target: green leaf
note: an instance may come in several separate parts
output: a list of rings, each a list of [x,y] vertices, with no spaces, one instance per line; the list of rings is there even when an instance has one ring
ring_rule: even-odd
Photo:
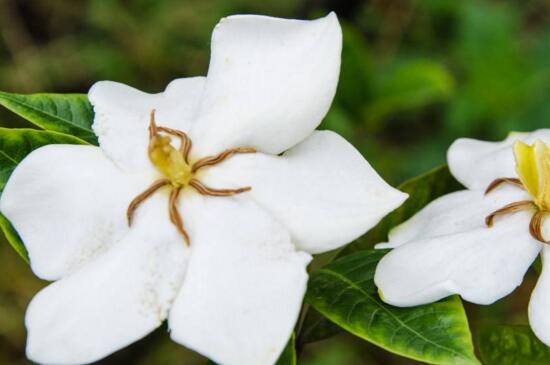
[[[451,365],[467,365],[480,364],[474,354],[473,346],[466,316],[461,300],[455,296],[432,304],[410,308],[397,308],[384,303],[379,296],[373,280],[376,265],[387,251],[377,250],[366,250],[339,259],[314,273],[310,279],[306,301],[323,315],[349,332],[389,351],[412,359],[432,364]]]
[[[292,336],[288,342],[288,343],[283,351],[283,352],[275,364],[276,365],[296,365],[297,358],[296,353],[296,345],[295,347],[296,337],[294,333],[293,332]]]
[[[276,365],[296,365],[297,361],[297,356],[295,346],[295,334],[292,334],[292,336],[287,345],[283,351],[283,352],[276,363]]]
[[[55,132],[33,130],[31,129],[16,129],[0,128],[0,194],[1,194],[11,174],[18,164],[30,153],[37,148],[50,144],[79,144],[86,143],[79,138]],[[0,226],[6,238],[16,251],[25,261],[29,262],[28,256],[25,248],[19,236],[6,217],[0,214]]]
[[[293,334],[275,365],[297,365],[297,357],[295,347],[295,335]],[[206,365],[217,365],[216,363],[210,360]]]
[[[30,264],[30,260],[28,256],[28,253],[25,247],[23,242],[18,234],[9,221],[4,215],[0,213],[0,228],[4,234],[6,239],[20,257],[28,264]]]
[[[482,329],[479,338],[479,348],[482,359],[485,365],[545,365],[550,364],[550,348],[543,343],[536,337],[528,326],[499,326]]]
[[[298,339],[298,343],[302,346],[306,344],[323,340],[329,338],[342,332],[342,330],[339,326],[327,319],[312,307],[309,307],[301,328]]]
[[[531,267],[539,276],[542,272],[543,267],[542,262],[540,255],[539,255],[533,263]]]
[[[25,119],[39,127],[46,130],[63,133],[77,137],[89,143],[97,145],[97,139],[91,128],[93,120],[93,109],[85,94],[36,94],[26,95],[0,92],[0,104]]]
[[[335,103],[338,108],[353,114],[356,118],[358,111],[362,110],[371,98],[371,93],[373,69],[370,53],[361,31],[348,24],[343,24],[342,28],[343,32],[343,42],[341,71],[337,93],[335,97]]]
[[[404,63],[399,65],[389,72],[383,72],[375,90],[375,96],[367,108],[368,115],[367,116],[370,122],[378,121],[393,113],[418,108],[439,101],[444,100],[452,95],[454,88],[454,80],[449,71],[445,68],[443,64],[427,60],[417,60]]]

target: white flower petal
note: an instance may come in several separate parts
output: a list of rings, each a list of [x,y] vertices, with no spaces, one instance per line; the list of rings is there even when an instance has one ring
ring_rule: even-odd
[[[148,94],[123,84],[110,81],[97,82],[89,91],[88,96],[94,108],[95,116],[93,127],[94,131],[98,137],[100,146],[120,167],[128,171],[145,171],[152,170],[152,166],[149,161],[147,152],[148,142],[148,130],[151,110],[156,109],[156,119],[158,125],[185,131],[190,129],[202,93],[205,77],[196,77],[175,80],[170,83],[164,92],[156,94]]]
[[[306,267],[312,257],[302,252],[296,252],[285,229],[254,203],[240,198],[204,198],[197,195],[183,199],[183,203],[191,238],[191,256],[183,287],[172,308],[169,317],[172,339],[221,364],[228,365],[273,365],[286,345],[298,317],[307,281]]]
[[[529,306],[529,321],[532,329],[538,338],[548,346],[550,346],[550,315],[549,311],[550,305],[550,247],[546,245],[542,252],[543,270],[539,278],[536,286],[532,294]]]
[[[379,222],[381,218],[400,205],[406,199],[407,195],[389,186],[374,170],[357,150],[342,137],[331,131],[316,131],[307,139],[280,157],[260,153],[235,156],[207,172],[203,180],[209,185],[216,187],[226,187],[251,186],[252,190],[247,195],[271,213],[290,230],[292,241],[300,249],[312,253],[320,253],[337,248],[354,240]]]
[[[424,208],[408,220],[389,231],[389,243],[378,244],[375,248],[394,248],[412,241],[463,232],[484,227],[486,216],[510,203],[525,200],[531,200],[528,193],[518,187],[503,185],[487,195],[481,190],[471,191],[465,190],[447,194],[431,202]],[[498,222],[506,217],[497,217],[494,222]]]
[[[182,282],[188,253],[184,242],[169,221],[164,193],[159,194],[144,203],[140,208],[141,213],[135,220],[134,225],[126,237],[105,254],[92,261],[80,270],[42,290],[32,301],[27,311],[26,324],[28,330],[27,355],[32,361],[44,364],[80,364],[94,362],[140,339],[158,327],[166,319],[169,308]]]
[[[275,154],[282,152],[304,139],[319,125],[329,108],[335,93],[339,75],[342,40],[341,29],[335,14],[331,13],[327,17],[311,21],[290,20],[252,15],[241,15],[223,18],[213,32],[211,61],[197,122],[192,131],[193,141],[202,155],[214,154],[231,147],[255,147],[264,152]]]
[[[517,140],[521,140],[531,145],[538,139],[550,144],[550,129],[542,129],[529,133],[511,133],[503,142],[490,142],[464,138],[456,140],[449,149],[447,158],[450,169],[455,178],[465,186],[471,189],[485,189],[494,179],[505,177],[517,177],[516,168],[512,146]]]
[[[521,282],[525,273],[541,249],[541,243],[532,238],[529,232],[529,223],[532,212],[525,211],[496,218],[493,228],[484,227],[485,213],[476,215],[477,221],[462,215],[446,218],[421,219],[415,224],[425,224],[429,234],[417,233],[412,226],[403,235],[409,234],[412,240],[388,253],[380,262],[376,270],[375,281],[381,292],[385,301],[395,306],[413,306],[432,302],[453,294],[460,294],[465,300],[480,304],[490,304],[512,292]],[[475,205],[480,203],[481,198],[474,192],[464,192],[461,197],[476,211]],[[445,199],[450,202],[455,200],[456,196]],[[468,211],[462,208],[462,214],[468,215]],[[433,214],[437,214],[438,209],[431,209]],[[438,223],[444,227],[437,228]]]
[[[127,231],[125,212],[135,184],[141,180],[136,177],[130,179],[121,173],[99,148],[90,146],[62,145],[48,145],[32,152],[21,162],[12,174],[5,188],[0,201],[0,210],[11,222],[21,237],[28,251],[34,273],[43,279],[54,280],[61,278],[122,237]]]

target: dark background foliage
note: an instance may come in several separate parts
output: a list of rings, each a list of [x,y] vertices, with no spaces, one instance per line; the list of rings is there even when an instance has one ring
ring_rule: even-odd
[[[150,92],[159,92],[173,78],[205,74],[208,66],[210,32],[221,17],[238,13],[252,13],[295,18],[311,19],[335,10],[344,28],[344,46],[341,78],[336,100],[322,127],[333,129],[348,138],[389,182],[396,184],[445,162],[446,148],[459,136],[501,140],[510,130],[530,130],[546,126],[550,115],[550,0],[469,0],[457,1],[435,0],[309,0],[154,0],[0,0],[0,89],[17,93],[50,92],[86,92],[94,81],[105,79],[120,81]],[[23,324],[24,309],[34,293],[45,284],[35,279],[26,266],[5,243],[0,248],[0,364],[27,364],[23,354],[25,335]],[[298,363],[306,365],[415,364],[384,352],[349,335],[340,335],[330,340],[306,347]],[[163,328],[149,338],[102,363],[107,364],[136,364],[185,365],[204,364],[203,359],[170,342]],[[524,323],[526,305],[533,279],[530,272],[526,285],[509,298],[489,307],[469,309],[472,327],[485,323]],[[0,126],[27,126],[22,120],[1,109]]]

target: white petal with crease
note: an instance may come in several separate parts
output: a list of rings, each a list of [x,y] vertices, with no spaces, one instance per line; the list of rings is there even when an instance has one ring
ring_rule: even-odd
[[[307,274],[305,269],[311,257],[304,252],[296,252],[285,229],[254,203],[238,198],[203,198],[196,195],[183,199],[183,207],[192,239],[191,256],[185,281],[170,313],[169,320],[172,338],[182,344],[221,364],[228,365],[273,365],[283,350],[295,325],[306,288]]]
[[[12,174],[4,190],[0,203],[0,210],[11,222],[21,237],[28,251],[34,273],[43,279],[54,280],[61,278],[122,237],[127,231],[125,211],[134,191],[135,184],[145,181],[137,177],[129,178],[122,174],[99,148],[90,146],[62,145],[48,145],[32,152],[21,162]]]
[[[300,249],[312,253],[320,253],[337,248],[354,240],[378,223],[381,218],[402,204],[407,195],[389,186],[376,172],[354,147],[337,134],[329,131],[316,131],[307,139],[280,157],[267,155],[259,153],[235,156],[205,174],[205,182],[215,187],[226,187],[251,186],[252,190],[246,195],[264,207],[289,229],[294,243]]]
[[[511,133],[504,141],[498,142],[489,142],[465,138],[459,139],[453,143],[448,152],[448,163],[451,171],[455,178],[468,188],[473,189],[485,189],[494,179],[505,177],[516,177],[515,162],[512,147],[517,140],[521,140],[528,144],[532,144],[538,139],[550,144],[550,129],[542,129],[529,133]]]
[[[160,193],[140,206],[142,214],[136,218],[133,227],[126,237],[105,254],[92,261],[80,270],[42,290],[32,301],[27,311],[26,324],[28,330],[27,357],[36,362],[46,364],[73,365],[94,362],[140,339],[158,327],[166,319],[169,308],[182,282],[186,264],[187,250],[181,238],[168,220],[165,198]]]
[[[304,139],[319,125],[329,108],[335,93],[339,75],[342,40],[341,29],[335,14],[331,13],[327,17],[311,21],[290,20],[252,15],[239,15],[222,19],[215,29],[212,38],[212,56],[197,121],[191,134],[201,155],[218,153],[224,149],[235,147],[255,147],[264,152],[275,154],[282,152]]]
[[[482,190],[475,191],[465,190],[447,194],[431,202],[411,218],[405,222],[392,229],[389,234],[389,243],[377,244],[376,248],[394,248],[415,240],[454,234],[484,227],[486,216],[510,203],[526,200],[531,200],[530,196],[522,189],[511,186],[503,185],[486,196]],[[494,218],[497,225],[502,219],[505,223],[506,215]]]
[[[529,306],[529,320],[531,328],[538,338],[548,346],[550,346],[550,315],[549,311],[550,305],[550,247],[546,246],[542,251],[543,269],[536,286],[532,294]]]
[[[525,273],[541,249],[541,243],[532,238],[529,232],[529,223],[532,212],[525,211],[497,218],[492,229],[483,225],[484,214],[475,216],[482,222],[477,222],[468,218],[449,220],[436,218],[432,221],[421,219],[431,231],[427,234],[415,233],[415,228],[408,232],[412,240],[388,253],[380,262],[376,270],[375,281],[381,292],[385,301],[396,306],[412,306],[433,302],[453,294],[460,294],[465,300],[480,304],[490,304],[513,291],[521,283]],[[475,192],[463,193],[463,198],[473,206],[479,203],[479,197]],[[437,214],[437,209],[432,209],[433,214]],[[447,201],[455,199],[451,197]]]
[[[100,146],[110,158],[122,168],[130,172],[142,172],[152,170],[152,166],[148,159],[148,130],[151,110],[156,109],[156,119],[158,125],[185,131],[190,129],[202,91],[204,80],[203,76],[194,78],[176,79],[169,84],[164,92],[156,94],[149,94],[120,83],[109,81],[101,81],[93,85],[88,94],[90,101],[94,107],[95,115],[93,130],[98,137]]]

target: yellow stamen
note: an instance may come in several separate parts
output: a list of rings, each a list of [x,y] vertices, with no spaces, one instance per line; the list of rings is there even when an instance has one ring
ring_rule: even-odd
[[[527,190],[534,198],[535,203],[542,211],[550,211],[550,148],[543,142],[538,140],[532,145],[528,145],[523,142],[519,141],[514,145],[514,153],[516,160],[517,168],[517,172],[521,181]]]
[[[539,194],[537,202],[543,211],[550,211],[550,149],[547,144],[539,140],[535,144],[535,150],[538,164],[539,186]]]
[[[516,170],[521,181],[529,193],[534,197],[538,197],[539,191],[539,177],[535,153],[535,145],[528,145],[521,141],[517,141],[514,145],[514,154],[516,161]]]
[[[487,194],[502,184],[507,183],[526,189],[528,193],[532,196],[533,200],[526,200],[512,203],[505,206],[488,215],[485,221],[487,226],[492,227],[494,218],[499,215],[517,212],[526,209],[535,208],[529,227],[529,231],[534,238],[543,243],[550,243],[550,241],[544,239],[542,231],[543,222],[550,211],[550,149],[547,144],[538,139],[534,144],[530,145],[518,140],[514,145],[513,149],[516,162],[516,168],[519,179],[513,178],[500,178],[493,181],[487,188],[486,193]]]

